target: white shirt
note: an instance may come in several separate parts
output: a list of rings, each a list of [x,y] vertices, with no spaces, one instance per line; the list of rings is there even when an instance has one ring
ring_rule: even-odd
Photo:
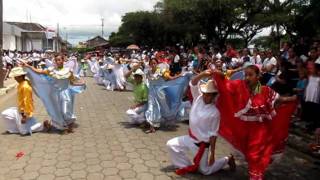
[[[316,64],[320,64],[320,57],[318,57],[318,58],[315,62]]]
[[[274,67],[271,71],[271,73],[274,73],[275,74],[277,70],[277,66],[276,68],[277,64],[277,62],[276,58],[272,57],[273,58],[266,58],[263,63],[263,67],[266,68],[270,66],[270,65],[274,65]]]
[[[174,58],[174,63],[179,63],[180,59],[179,55],[176,55]]]
[[[260,55],[256,55],[258,56],[252,56],[250,59],[251,63],[254,64],[262,64],[262,61]]]
[[[203,97],[198,86],[193,86],[190,81],[190,87],[193,98],[193,103],[190,111],[189,120],[189,125],[192,133],[199,141],[208,142],[209,142],[211,136],[217,136],[218,134],[219,127],[220,123],[220,113],[214,104],[207,104],[203,101]]]
[[[8,64],[13,64],[13,62],[12,58],[11,58],[7,55],[5,56],[4,57],[4,61]]]
[[[245,62],[245,58],[248,57],[249,63],[251,59],[251,57],[249,55],[248,56],[242,56],[239,61],[240,63],[244,63]]]

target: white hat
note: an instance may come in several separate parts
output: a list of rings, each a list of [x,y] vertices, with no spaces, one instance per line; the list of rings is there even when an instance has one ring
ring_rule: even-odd
[[[130,68],[132,68],[140,65],[139,64],[138,62],[134,62],[130,64]]]
[[[201,84],[200,85],[200,91],[203,93],[217,93],[218,91],[215,84],[213,80],[210,80],[205,83]]]
[[[234,62],[238,63],[239,61],[239,59],[237,58],[231,58],[231,61]]]
[[[42,65],[46,65],[46,63],[42,61],[37,65],[41,66]]]
[[[12,69],[11,70],[11,71],[9,75],[9,77],[16,77],[20,76],[25,75],[28,73],[25,71],[24,70],[22,67],[16,67]]]
[[[141,69],[137,69],[133,74],[134,75],[139,75],[143,76],[144,74],[144,73]]]
[[[222,55],[219,53],[218,52],[215,56],[215,58],[220,59],[222,58]]]
[[[137,59],[132,59],[131,62],[134,63],[138,63],[140,61]]]
[[[82,64],[84,62],[86,61],[83,59],[81,59]]]
[[[255,65],[251,62],[246,62],[243,64],[243,68],[246,68],[251,65]]]

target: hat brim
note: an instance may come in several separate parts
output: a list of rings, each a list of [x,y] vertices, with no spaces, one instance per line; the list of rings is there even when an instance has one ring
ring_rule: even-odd
[[[200,91],[203,93],[209,94],[213,94],[218,93],[218,90],[212,89],[213,90],[208,90],[206,87],[202,86],[200,86]]]
[[[13,78],[25,75],[28,73],[26,72],[22,73],[16,74],[9,74],[9,77],[12,78]]]
[[[145,74],[136,73],[138,74],[133,74],[134,76],[139,75],[139,76],[143,76]]]

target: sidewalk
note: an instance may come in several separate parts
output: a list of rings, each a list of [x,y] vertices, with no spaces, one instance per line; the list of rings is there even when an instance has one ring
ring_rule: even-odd
[[[0,96],[7,94],[8,92],[16,88],[17,86],[17,85],[16,81],[12,78],[8,78],[8,79],[4,81],[4,84],[5,88],[0,88]]]
[[[314,135],[312,134],[307,133],[305,129],[305,122],[301,121],[297,121],[293,123],[292,123],[290,128],[288,140],[288,145],[293,148],[301,152],[319,160],[320,160],[320,152],[312,152],[309,147],[310,144],[315,142],[316,141]]]

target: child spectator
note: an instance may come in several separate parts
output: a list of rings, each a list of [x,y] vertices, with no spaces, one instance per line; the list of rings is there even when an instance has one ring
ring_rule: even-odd
[[[309,67],[309,72],[310,74],[308,78],[308,82],[306,87],[305,94],[304,98],[305,102],[302,112],[303,112],[302,117],[303,120],[307,121],[307,129],[312,132],[313,131],[317,128],[320,128],[320,123],[319,118],[318,118],[313,115],[317,114],[320,109],[320,64],[319,62],[315,63],[313,61],[314,65]]]
[[[297,96],[299,100],[300,104],[298,106],[297,114],[299,118],[301,115],[301,110],[304,103],[304,99],[303,97],[304,93],[307,83],[307,73],[306,69],[300,69],[299,72],[299,79],[297,83],[295,88],[293,90],[294,92]]]

